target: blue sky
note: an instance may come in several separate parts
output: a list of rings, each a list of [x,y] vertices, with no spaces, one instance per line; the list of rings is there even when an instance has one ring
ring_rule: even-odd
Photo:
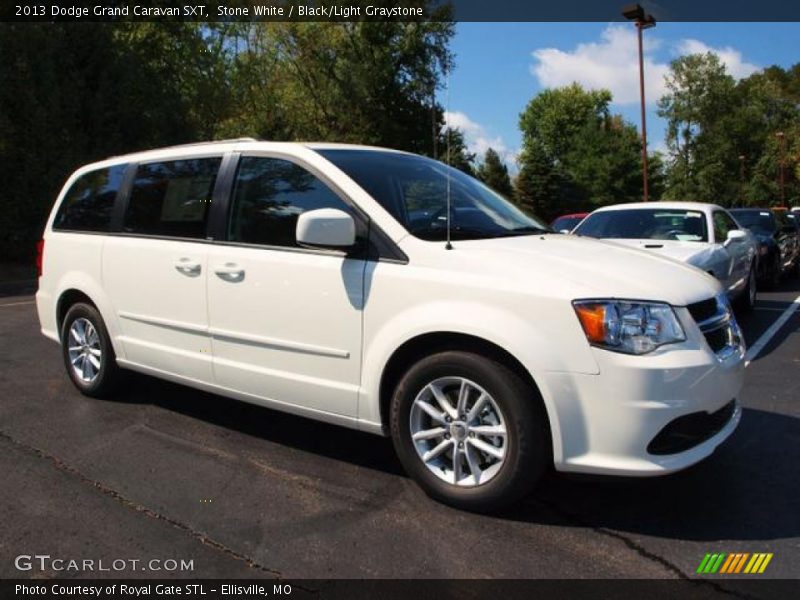
[[[511,165],[520,146],[518,116],[531,98],[544,88],[566,85],[575,80],[587,87],[611,88],[615,98],[612,110],[639,126],[638,64],[635,27],[626,23],[459,23],[451,46],[456,55],[456,66],[449,78],[449,123],[463,130],[472,149],[482,155],[488,146],[495,147]],[[670,61],[682,54],[708,50],[717,52],[734,77],[743,77],[758,69],[775,64],[786,67],[800,61],[800,23],[658,23],[657,27],[645,31],[645,56],[648,140],[651,151],[664,148],[665,122],[656,115],[656,102],[663,90],[663,77]],[[439,100],[445,105],[446,95],[442,89]]]

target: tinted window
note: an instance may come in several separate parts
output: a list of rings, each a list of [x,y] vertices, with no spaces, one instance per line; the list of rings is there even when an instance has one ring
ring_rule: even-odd
[[[477,239],[531,234],[549,231],[547,226],[516,208],[504,198],[475,179],[438,161],[415,155],[385,151],[332,149],[317,151],[342,170],[387,210],[412,234],[424,240],[437,241],[446,239],[448,216],[448,194],[450,198],[450,214],[451,234],[453,239]]]
[[[86,173],[77,179],[67,192],[54,220],[53,228],[63,230],[94,231],[109,231],[115,199],[121,183],[124,172],[127,166],[123,164]]]
[[[742,210],[736,210],[732,211],[737,222],[743,227],[762,234],[772,235],[776,229],[776,222],[774,216],[770,211],[754,209],[746,209]]]
[[[590,215],[575,229],[574,233],[585,236],[600,238],[670,240],[707,242],[708,238],[705,215],[699,211],[675,209],[624,209],[600,212],[596,212]]]
[[[351,213],[349,207],[329,188],[320,180],[304,168],[286,160],[262,157],[244,157],[240,159],[234,190],[229,228],[229,240],[245,243],[293,247],[298,245],[296,239],[296,224],[299,215],[306,211],[323,208],[335,208]]]
[[[221,159],[216,157],[144,164],[138,166],[122,228],[128,232],[175,237],[206,238],[206,225],[214,186]]]

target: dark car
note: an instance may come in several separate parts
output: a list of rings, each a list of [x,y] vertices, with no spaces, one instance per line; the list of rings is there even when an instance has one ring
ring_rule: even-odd
[[[557,218],[550,225],[551,229],[558,232],[571,232],[589,213],[584,212],[582,213],[576,213],[564,215]]]
[[[739,225],[750,230],[756,237],[759,243],[760,260],[759,265],[759,278],[770,285],[775,286],[783,275],[792,273],[800,277],[800,233],[796,219],[789,218],[785,212],[759,208],[742,208],[729,210]]]

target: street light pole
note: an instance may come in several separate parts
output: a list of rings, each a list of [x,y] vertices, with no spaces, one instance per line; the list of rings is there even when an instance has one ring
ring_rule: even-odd
[[[739,155],[740,169],[740,191],[739,206],[744,208],[745,204],[744,200],[745,180],[745,165],[746,155]]]
[[[648,163],[647,146],[646,121],[645,96],[644,79],[643,50],[643,37],[642,32],[643,30],[641,21],[637,21],[636,25],[638,36],[639,66],[640,84],[641,120],[643,179],[643,199],[646,203],[649,199]]]
[[[783,131],[775,133],[779,140],[779,183],[781,206],[785,206],[785,171],[784,173],[785,165],[785,134]]]
[[[643,199],[645,202],[649,201],[648,158],[647,151],[646,114],[644,75],[643,40],[642,31],[655,26],[656,22],[652,15],[647,14],[639,4],[632,4],[624,7],[622,13],[625,18],[634,21],[637,29],[638,45],[641,113],[642,158],[643,180]]]

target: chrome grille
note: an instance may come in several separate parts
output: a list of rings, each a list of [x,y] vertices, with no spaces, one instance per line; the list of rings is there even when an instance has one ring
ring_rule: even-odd
[[[741,332],[726,295],[720,295],[714,298],[686,306],[703,334],[710,349],[717,355],[720,360],[724,360],[738,352],[744,352],[744,344]]]

